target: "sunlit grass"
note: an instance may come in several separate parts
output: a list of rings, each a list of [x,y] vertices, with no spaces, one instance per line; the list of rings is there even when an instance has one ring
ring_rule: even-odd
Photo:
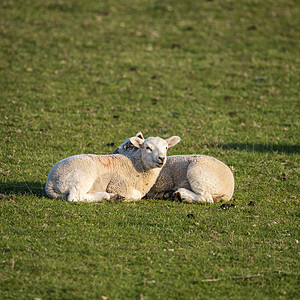
[[[299,205],[299,76],[297,72],[299,64],[299,21],[296,1],[147,1],[17,1],[3,0],[0,5],[0,207],[0,245],[1,249],[0,274],[0,299],[108,299],[251,299],[297,298],[299,275],[299,231],[297,224]],[[140,130],[146,136],[181,136],[182,142],[169,150],[169,155],[194,153],[210,155],[222,160],[234,170],[236,187],[232,202],[237,208],[221,209],[221,204],[193,205],[151,199],[133,203],[72,204],[46,198],[44,187],[49,170],[57,160],[79,153],[109,154],[128,137],[135,135]]]

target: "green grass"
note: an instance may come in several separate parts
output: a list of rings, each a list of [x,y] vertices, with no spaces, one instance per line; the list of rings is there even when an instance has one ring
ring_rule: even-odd
[[[69,1],[65,0],[25,1],[2,0],[0,4],[0,192],[0,255],[0,299],[220,299],[295,299],[299,297],[299,166],[300,162],[299,105],[299,39],[299,6],[297,1],[230,1],[154,0]],[[147,136],[167,137],[177,134],[183,141],[170,150],[169,154],[204,154],[214,156],[234,168],[236,187],[233,202],[237,207],[226,210],[220,209],[220,204],[204,205],[186,205],[168,200],[143,200],[137,203],[72,204],[46,198],[44,187],[49,170],[57,160],[79,153],[109,154],[128,137],[135,135],[140,130]],[[249,206],[251,200],[258,205]]]

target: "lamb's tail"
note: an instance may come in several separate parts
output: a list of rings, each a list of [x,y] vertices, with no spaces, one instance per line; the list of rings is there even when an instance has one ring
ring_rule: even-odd
[[[53,181],[49,180],[47,180],[45,188],[46,193],[48,197],[58,199],[63,199],[66,197],[60,193],[58,193],[55,189]]]

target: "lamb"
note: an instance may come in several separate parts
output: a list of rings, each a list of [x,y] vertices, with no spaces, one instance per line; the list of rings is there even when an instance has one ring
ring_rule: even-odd
[[[165,140],[158,137],[150,137],[145,140],[138,137],[134,137],[130,139],[130,143],[137,149],[129,158],[122,155],[104,155],[82,154],[69,157],[62,160],[56,163],[49,172],[45,189],[47,194],[50,198],[65,199],[70,202],[78,202],[80,201],[93,202],[105,200],[110,201],[120,200],[129,201],[136,201],[142,198],[150,189],[155,182],[160,172],[166,161],[166,157],[167,149],[172,147],[180,141],[180,137],[174,136]]]
[[[146,196],[149,198],[171,198],[172,196],[177,200],[187,203],[210,203],[222,201],[228,202],[232,197],[234,190],[234,177],[229,167],[222,162],[212,157],[203,155],[176,155],[174,156],[169,156],[165,165],[161,171],[154,185]],[[118,153],[130,157],[138,150],[132,142],[131,144],[131,139],[127,139],[124,143],[119,146],[113,153]],[[135,136],[143,139],[143,134],[140,132]]]

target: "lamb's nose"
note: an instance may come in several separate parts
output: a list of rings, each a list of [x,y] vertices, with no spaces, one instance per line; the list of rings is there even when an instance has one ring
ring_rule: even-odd
[[[163,163],[165,159],[165,157],[159,156],[157,158],[160,163]]]

